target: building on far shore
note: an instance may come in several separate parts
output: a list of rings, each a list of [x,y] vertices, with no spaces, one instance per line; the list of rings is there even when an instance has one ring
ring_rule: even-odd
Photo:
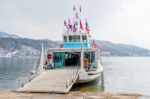
[[[111,52],[106,52],[102,51],[101,54],[103,56],[111,56],[112,55]]]

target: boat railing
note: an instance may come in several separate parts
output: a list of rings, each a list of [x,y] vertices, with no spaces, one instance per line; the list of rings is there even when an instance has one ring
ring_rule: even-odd
[[[69,75],[67,82],[66,80],[66,85],[64,86],[67,91],[68,88],[68,92],[71,86],[72,88],[72,86],[75,82],[79,74],[79,72],[80,66],[78,64],[74,69]]]
[[[43,60],[44,56],[43,58],[44,54],[43,49],[43,44],[42,46],[40,54],[40,57],[38,61],[38,66],[35,65],[33,68],[33,69],[28,75],[25,81],[21,86],[22,87],[26,84],[31,82],[33,79],[37,77],[42,73],[43,69]]]

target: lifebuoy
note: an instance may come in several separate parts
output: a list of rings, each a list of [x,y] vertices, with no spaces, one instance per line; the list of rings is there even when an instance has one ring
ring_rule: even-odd
[[[47,54],[47,59],[52,59],[52,54]]]

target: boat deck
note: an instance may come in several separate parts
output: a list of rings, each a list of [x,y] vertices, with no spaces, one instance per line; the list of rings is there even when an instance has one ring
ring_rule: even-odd
[[[23,87],[17,90],[17,91],[22,92],[46,92],[63,93],[68,93],[70,89],[71,89],[73,85],[76,81],[78,77],[78,72],[77,67],[68,67],[64,68],[56,69],[48,70],[44,71],[41,75],[33,80],[29,83],[28,83]]]

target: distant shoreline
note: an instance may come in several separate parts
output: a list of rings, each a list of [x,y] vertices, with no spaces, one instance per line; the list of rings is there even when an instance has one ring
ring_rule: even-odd
[[[115,56],[111,55],[113,56],[100,56],[103,57],[150,57],[150,56]]]
[[[41,99],[66,99],[66,98],[69,99],[67,98],[71,99],[69,98],[78,99],[96,99],[94,98],[99,99],[99,98],[102,99],[123,99],[121,98],[126,99],[131,99],[146,98],[150,98],[150,96],[144,96],[139,94],[129,93],[120,93],[104,92],[71,92],[67,94],[63,94],[49,93],[22,93],[10,91],[0,91],[0,99],[12,98],[15,99],[38,99],[36,98]]]

